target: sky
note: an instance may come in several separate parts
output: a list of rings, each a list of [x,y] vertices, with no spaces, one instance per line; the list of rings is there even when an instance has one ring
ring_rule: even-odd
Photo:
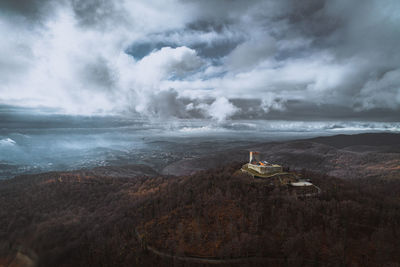
[[[153,118],[209,119],[218,122],[237,119],[306,120],[337,120],[400,121],[400,0],[148,0],[144,1],[110,0],[0,0],[0,105],[35,109],[50,113],[78,115],[104,115],[143,116]]]

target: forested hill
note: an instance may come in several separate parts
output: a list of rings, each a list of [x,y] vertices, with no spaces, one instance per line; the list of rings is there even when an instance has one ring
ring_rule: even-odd
[[[341,148],[359,146],[389,146],[399,148],[400,144],[400,134],[396,133],[364,133],[366,134],[344,135],[344,134],[332,136],[324,137],[320,137],[309,139],[309,141],[329,145],[337,148]]]
[[[288,186],[272,186],[268,181],[254,179],[238,171],[247,158],[247,150],[242,154],[229,151],[207,161],[198,160],[195,166],[198,171],[191,175],[172,176],[159,174],[142,165],[105,168],[98,168],[91,171],[59,172],[23,176],[0,182],[0,266],[209,266],[396,266],[400,261],[400,199],[399,153],[395,152],[396,144],[369,145],[358,143],[347,144],[340,149],[328,144],[319,144],[316,139],[279,143],[261,144],[258,148],[265,152],[268,160],[275,159],[287,168],[302,170],[298,173],[321,188],[322,193],[313,197],[300,197]],[[207,170],[201,170],[206,162],[212,162]]]
[[[268,184],[237,172],[241,164],[233,164],[219,169],[199,172],[192,176],[172,177],[163,176],[157,177],[114,178],[91,176],[84,173],[53,173],[21,177],[0,183],[0,266],[24,266],[17,264],[22,262],[44,266],[203,266],[214,264],[234,266],[353,266],[388,266],[400,262],[399,228],[400,224],[400,181],[370,179],[344,180],[308,172],[302,173],[322,188],[322,194],[313,198],[295,198],[286,187],[272,187]]]

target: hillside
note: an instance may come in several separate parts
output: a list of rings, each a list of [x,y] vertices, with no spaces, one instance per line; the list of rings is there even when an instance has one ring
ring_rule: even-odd
[[[397,230],[400,225],[400,203],[397,196],[400,191],[400,180],[385,181],[365,179],[347,181],[307,172],[302,173],[321,187],[323,193],[317,198],[294,198],[286,187],[273,187],[235,171],[241,164],[234,164],[220,169],[201,172],[191,176],[177,177],[154,177],[118,178],[96,177],[67,173],[53,173],[21,177],[1,183],[0,220],[0,263],[4,266],[25,257],[41,266],[172,266],[174,260],[176,266],[204,266],[204,258],[208,260],[227,261],[232,266],[263,266],[267,263],[277,266],[284,266],[288,263],[307,266],[318,264],[335,266],[340,264],[365,266],[388,265],[399,261],[400,249]]]
[[[200,170],[204,170],[217,167],[224,163],[238,161],[248,161],[248,150],[260,151],[266,160],[283,165],[289,166],[293,169],[299,170],[303,168],[337,177],[346,178],[361,178],[376,177],[395,178],[400,177],[400,134],[362,134],[360,135],[343,135],[302,140],[278,143],[266,143],[244,149],[236,150],[234,149],[218,153],[191,159],[184,159],[171,164],[163,170],[163,174],[176,175],[188,175]]]
[[[400,134],[392,133],[366,133],[364,134],[346,135],[342,134],[333,136],[324,137],[320,137],[309,139],[310,141],[327,145],[332,146],[338,148],[342,148],[354,146],[382,147],[393,146],[400,146]]]

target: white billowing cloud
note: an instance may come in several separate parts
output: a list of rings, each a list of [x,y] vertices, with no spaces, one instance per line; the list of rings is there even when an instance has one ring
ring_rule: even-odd
[[[111,42],[108,36],[90,30],[84,31],[77,28],[72,13],[61,13],[57,20],[47,22],[45,28],[38,32],[36,38],[25,40],[29,53],[27,57],[30,63],[22,70],[24,74],[22,79],[16,75],[4,87],[0,87],[0,101],[27,106],[44,106],[60,108],[62,112],[77,114],[90,114],[95,112],[110,111],[114,108],[109,100],[110,96],[106,89],[110,89],[113,77],[112,71],[104,68],[104,64],[110,63],[109,59],[117,52],[115,44]],[[96,76],[96,69],[100,72]],[[91,71],[93,77],[89,76]]]
[[[173,81],[166,81],[161,85],[167,88],[171,87],[180,91],[185,97],[195,96],[200,98],[204,98],[208,96],[215,97],[223,94],[229,98],[261,99],[263,103],[260,107],[267,113],[271,108],[277,110],[283,110],[284,103],[290,100],[301,100],[306,99],[314,101],[323,101],[328,103],[337,99],[323,97],[333,91],[341,85],[343,80],[350,79],[355,72],[351,69],[354,65],[346,61],[340,64],[334,63],[332,57],[326,54],[320,55],[312,59],[290,59],[283,61],[277,61],[273,59],[267,59],[261,64],[255,67],[245,70],[243,69],[239,72],[229,72],[225,75],[207,79],[199,79],[188,81],[183,80]]]
[[[9,42],[2,42],[3,49],[12,55],[11,59],[1,58],[7,62],[1,64],[9,73],[1,70],[2,80],[6,82],[0,86],[0,102],[11,104],[29,106],[43,106],[59,108],[61,112],[72,114],[85,114],[117,112],[132,105],[136,105],[135,110],[139,111],[144,110],[149,95],[160,90],[159,85],[161,80],[173,77],[182,77],[200,67],[203,63],[194,50],[186,47],[171,48],[166,47],[154,52],[137,62],[130,56],[123,52],[126,46],[125,42],[128,37],[124,31],[99,32],[95,29],[77,27],[77,22],[73,14],[67,10],[62,9],[56,19],[48,21],[44,28],[37,32],[35,37],[28,33],[25,40],[19,40],[17,35],[7,31],[7,26],[0,27],[0,31],[4,32],[4,36],[9,36]]]
[[[52,18],[44,21],[40,27],[26,29],[23,24],[20,28],[0,15],[0,34],[5,37],[0,45],[7,57],[0,57],[0,103],[35,107],[40,106],[57,108],[60,112],[72,114],[90,114],[118,112],[136,103],[128,103],[139,93],[151,93],[162,78],[179,77],[201,65],[202,61],[196,56],[196,52],[186,47],[162,49],[153,53],[140,62],[135,62],[131,56],[125,54],[124,50],[136,39],[141,38],[151,31],[168,30],[182,26],[187,20],[182,16],[176,16],[172,11],[178,10],[169,3],[153,1],[139,3],[123,2],[122,10],[130,10],[127,13],[123,12],[121,18],[111,18],[105,28],[81,26],[81,19],[71,11],[71,5],[59,5]],[[95,21],[98,18],[84,21]],[[86,5],[76,5],[81,8]],[[91,17],[99,14],[90,14]]]
[[[12,146],[16,145],[16,142],[14,140],[9,138],[4,138],[6,139],[0,139],[0,146]]]
[[[230,102],[227,98],[223,97],[218,97],[211,105],[203,107],[206,113],[214,119],[215,119],[220,122],[223,121],[233,115],[240,110]]]
[[[261,102],[261,108],[267,113],[271,110],[284,110],[285,108],[285,104],[284,100],[280,99],[281,98],[276,98],[271,94],[263,98]]]
[[[165,47],[153,52],[138,62],[135,67],[135,72],[137,76],[135,80],[140,83],[145,84],[143,85],[158,83],[162,80],[174,77],[184,77],[189,72],[195,71],[202,66],[203,62],[197,55],[195,50],[185,47],[179,47],[175,48]]]
[[[129,92],[132,97],[126,105],[134,105],[135,110],[140,113],[148,115],[150,114],[154,115],[157,114],[162,116],[170,114],[167,110],[169,103],[172,111],[176,108],[172,97],[176,99],[179,95],[174,90],[172,95],[170,88],[163,88],[161,85],[164,80],[168,80],[172,78],[182,78],[201,67],[204,63],[202,59],[197,55],[195,50],[185,47],[179,47],[175,48],[165,47],[159,50],[154,51],[139,61],[136,61],[131,57],[125,55],[121,57],[119,68],[120,72],[121,87],[124,88],[125,93]],[[155,101],[163,101],[159,106]],[[175,112],[170,112],[173,114],[178,114]],[[166,97],[168,101],[164,101]]]

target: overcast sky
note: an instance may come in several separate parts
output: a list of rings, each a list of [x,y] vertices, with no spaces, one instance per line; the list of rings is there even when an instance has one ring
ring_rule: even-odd
[[[400,0],[159,0],[133,1],[111,0],[0,0],[0,104],[5,105],[41,108],[59,113],[74,114],[123,114],[129,116],[140,114],[151,117],[208,118],[218,121],[241,118],[248,119],[328,120],[334,119],[400,121]]]

